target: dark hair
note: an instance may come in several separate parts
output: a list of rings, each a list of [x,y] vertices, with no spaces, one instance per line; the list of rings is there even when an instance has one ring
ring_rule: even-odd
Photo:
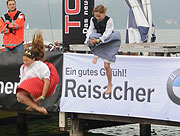
[[[14,1],[16,4],[16,1],[14,0],[7,0],[7,4],[6,2],[7,6],[9,1]]]
[[[35,58],[35,60],[38,60],[36,58],[38,55],[38,54],[35,50],[31,49],[25,49],[24,52],[23,56],[25,56],[32,59]]]
[[[28,44],[25,44],[24,47],[26,52],[26,50],[30,51],[29,50],[33,52],[34,54],[35,52],[35,59],[38,60],[45,61],[45,48],[43,39],[42,32],[40,30],[36,30],[35,34],[34,32],[32,43]]]
[[[94,14],[94,12],[105,13],[107,10],[107,8],[102,5],[99,5],[95,7],[93,11]]]

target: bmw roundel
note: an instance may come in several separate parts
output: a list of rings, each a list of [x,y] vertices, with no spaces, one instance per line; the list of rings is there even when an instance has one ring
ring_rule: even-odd
[[[177,69],[179,70],[174,70],[176,71],[172,72],[168,79],[167,86],[167,92],[170,99],[176,104],[180,105],[180,69]]]

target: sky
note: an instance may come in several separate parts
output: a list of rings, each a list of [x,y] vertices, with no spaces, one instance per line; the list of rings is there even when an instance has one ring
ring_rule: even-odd
[[[61,16],[62,10],[62,0],[16,0],[17,2],[17,9],[21,11],[25,14],[26,18],[26,25],[28,21],[30,25],[30,29],[50,29],[51,27],[50,22],[50,18],[51,20],[53,30],[54,29],[61,29],[62,27],[62,14]],[[151,0],[152,11],[153,17],[153,22],[155,25],[157,29],[180,29],[180,17],[179,13],[180,5],[180,0]],[[115,28],[118,29],[125,29],[126,27],[127,18],[128,14],[128,7],[125,2],[125,0],[95,0],[95,6],[99,4],[103,4],[108,9],[107,14],[108,16],[112,17],[115,23]],[[7,12],[6,1],[7,0],[0,0],[0,16]],[[49,9],[48,7],[49,4]]]

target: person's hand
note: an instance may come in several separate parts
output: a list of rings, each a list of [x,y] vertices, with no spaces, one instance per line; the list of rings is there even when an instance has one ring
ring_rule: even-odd
[[[34,101],[36,104],[40,104],[38,103],[42,100],[41,97],[37,97],[39,98],[34,99]]]
[[[9,31],[11,33],[13,33],[13,28],[10,28]]]
[[[88,40],[87,40],[83,42],[85,43],[83,44],[87,44]]]
[[[6,28],[9,29],[9,24],[6,24]]]
[[[6,24],[6,28],[9,28],[10,23],[11,22],[7,21],[4,23]]]
[[[91,40],[90,38],[90,42],[93,47],[97,42],[97,39],[96,38],[92,38]]]
[[[9,26],[10,23],[8,19],[7,21],[6,19],[5,24],[8,24]]]

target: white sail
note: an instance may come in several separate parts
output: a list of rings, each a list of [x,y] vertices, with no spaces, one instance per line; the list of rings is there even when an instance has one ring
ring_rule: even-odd
[[[26,26],[26,30],[29,30],[29,21]]]

